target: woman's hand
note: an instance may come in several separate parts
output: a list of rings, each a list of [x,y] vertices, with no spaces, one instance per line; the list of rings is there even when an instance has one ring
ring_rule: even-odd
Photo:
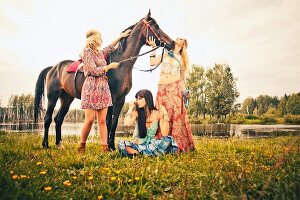
[[[106,72],[110,69],[114,69],[118,67],[119,65],[119,63],[117,62],[113,62],[109,64],[109,66],[108,64],[104,70]]]
[[[121,38],[127,37],[131,31],[131,29],[127,29],[126,31],[122,32],[120,36],[121,36]]]
[[[153,48],[157,47],[156,46],[155,40],[153,36],[149,36],[149,39],[147,39],[147,43]]]
[[[160,105],[159,108],[159,112],[162,118],[162,119],[167,120],[169,120],[168,113],[166,109],[163,105]]]

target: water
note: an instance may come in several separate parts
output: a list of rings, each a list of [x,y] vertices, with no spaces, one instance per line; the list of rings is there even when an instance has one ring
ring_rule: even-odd
[[[246,125],[224,124],[191,124],[193,135],[197,136],[220,137],[237,137],[241,138],[260,137],[273,137],[291,135],[296,135],[300,136],[300,125]],[[43,123],[38,124],[38,127],[32,123],[0,123],[0,130],[12,132],[38,132],[39,134],[43,134]],[[83,123],[70,123],[64,122],[62,128],[62,135],[80,135],[81,129],[83,127]],[[117,126],[116,136],[130,136],[133,130],[133,127],[128,128],[123,126]],[[55,135],[55,125],[56,124],[52,123],[49,130],[50,135]],[[91,134],[97,134],[97,124],[93,124]]]

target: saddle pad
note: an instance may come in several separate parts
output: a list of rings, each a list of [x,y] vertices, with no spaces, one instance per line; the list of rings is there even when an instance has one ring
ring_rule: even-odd
[[[79,66],[82,62],[83,61],[80,60],[76,61],[70,64],[66,71],[69,72],[74,72],[75,73]]]

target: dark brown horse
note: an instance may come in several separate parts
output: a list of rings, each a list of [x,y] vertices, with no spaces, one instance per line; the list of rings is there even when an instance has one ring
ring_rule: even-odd
[[[35,121],[37,122],[39,113],[41,108],[41,100],[44,93],[44,87],[47,87],[47,95],[48,103],[46,113],[44,117],[44,136],[42,144],[44,148],[48,148],[48,134],[50,125],[52,121],[52,115],[58,99],[60,99],[61,105],[59,110],[54,119],[56,131],[56,145],[60,146],[62,141],[61,136],[61,127],[65,116],[69,109],[70,105],[75,98],[81,99],[80,98],[82,86],[85,79],[83,73],[79,73],[74,82],[74,73],[65,72],[70,64],[75,61],[65,60],[52,67],[48,67],[41,71],[36,84],[35,95]],[[148,15],[135,24],[127,28],[132,30],[129,36],[121,40],[118,48],[108,57],[107,61],[108,63],[121,61],[128,58],[133,57],[138,55],[142,46],[146,44],[146,40],[149,36],[153,36],[156,40],[158,45],[171,49],[174,49],[174,41],[160,29],[156,21],[151,16],[150,10]],[[108,74],[109,84],[112,96],[113,106],[108,108],[107,120],[109,147],[113,150],[115,150],[114,139],[115,141],[115,132],[118,122],[118,118],[125,101],[125,97],[129,92],[132,86],[132,70],[137,58],[134,58],[120,64],[117,69],[109,70]]]

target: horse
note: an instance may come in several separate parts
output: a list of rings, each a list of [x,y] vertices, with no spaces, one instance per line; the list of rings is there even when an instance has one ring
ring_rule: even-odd
[[[147,15],[135,24],[124,30],[131,29],[129,36],[120,40],[118,47],[113,51],[107,59],[107,63],[116,62],[120,62],[118,68],[109,70],[107,74],[110,89],[112,98],[113,106],[109,107],[106,120],[108,131],[108,145],[111,150],[115,150],[115,133],[118,122],[119,115],[124,104],[126,95],[130,92],[132,85],[132,70],[142,46],[147,45],[147,38],[151,36],[156,39],[156,45],[170,50],[174,48],[175,42],[165,33],[161,30],[155,19],[151,17],[150,9]],[[57,101],[60,99],[61,105],[57,114],[54,119],[56,132],[56,143],[57,147],[62,147],[61,128],[64,118],[68,111],[71,104],[75,98],[81,99],[81,91],[85,78],[83,73],[70,73],[66,71],[69,65],[75,61],[69,60],[64,60],[52,67],[51,66],[44,69],[40,72],[38,79],[36,83],[34,106],[34,116],[35,122],[37,122],[39,113],[42,108],[41,101],[44,95],[44,89],[47,88],[47,98],[48,102],[44,119],[44,137],[41,145],[45,148],[49,148],[48,138],[49,128],[52,121],[52,115]]]

